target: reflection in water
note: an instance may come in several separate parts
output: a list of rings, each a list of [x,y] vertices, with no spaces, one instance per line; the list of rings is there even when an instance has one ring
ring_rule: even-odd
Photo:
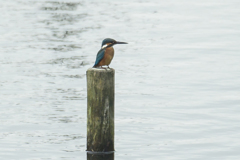
[[[106,153],[92,154],[92,152],[87,152],[87,160],[114,160],[114,152]]]

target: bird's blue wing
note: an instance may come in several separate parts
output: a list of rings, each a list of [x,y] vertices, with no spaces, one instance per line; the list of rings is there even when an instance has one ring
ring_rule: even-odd
[[[94,66],[98,65],[99,62],[103,59],[104,55],[106,49],[105,48],[100,50],[99,50],[98,54],[97,54],[95,63],[93,67],[96,67]]]

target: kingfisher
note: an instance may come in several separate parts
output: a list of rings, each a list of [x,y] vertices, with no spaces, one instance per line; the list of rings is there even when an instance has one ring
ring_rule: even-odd
[[[95,63],[93,67],[95,68],[98,67],[104,68],[102,66],[106,65],[109,69],[109,66],[114,56],[114,48],[112,46],[116,44],[128,44],[125,42],[119,42],[115,40],[110,38],[107,38],[103,40],[102,43],[101,49],[99,50],[97,54]]]

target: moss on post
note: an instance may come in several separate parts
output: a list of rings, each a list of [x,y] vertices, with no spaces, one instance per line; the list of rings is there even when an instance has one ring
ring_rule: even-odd
[[[114,76],[115,72],[114,69],[101,69],[91,68],[87,70],[87,151],[98,152],[103,152],[114,151]]]

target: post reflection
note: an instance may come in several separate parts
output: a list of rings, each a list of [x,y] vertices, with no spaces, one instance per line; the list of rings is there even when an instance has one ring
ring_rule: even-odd
[[[106,153],[99,153],[95,154],[97,153],[87,152],[87,160],[114,160],[114,152]]]

